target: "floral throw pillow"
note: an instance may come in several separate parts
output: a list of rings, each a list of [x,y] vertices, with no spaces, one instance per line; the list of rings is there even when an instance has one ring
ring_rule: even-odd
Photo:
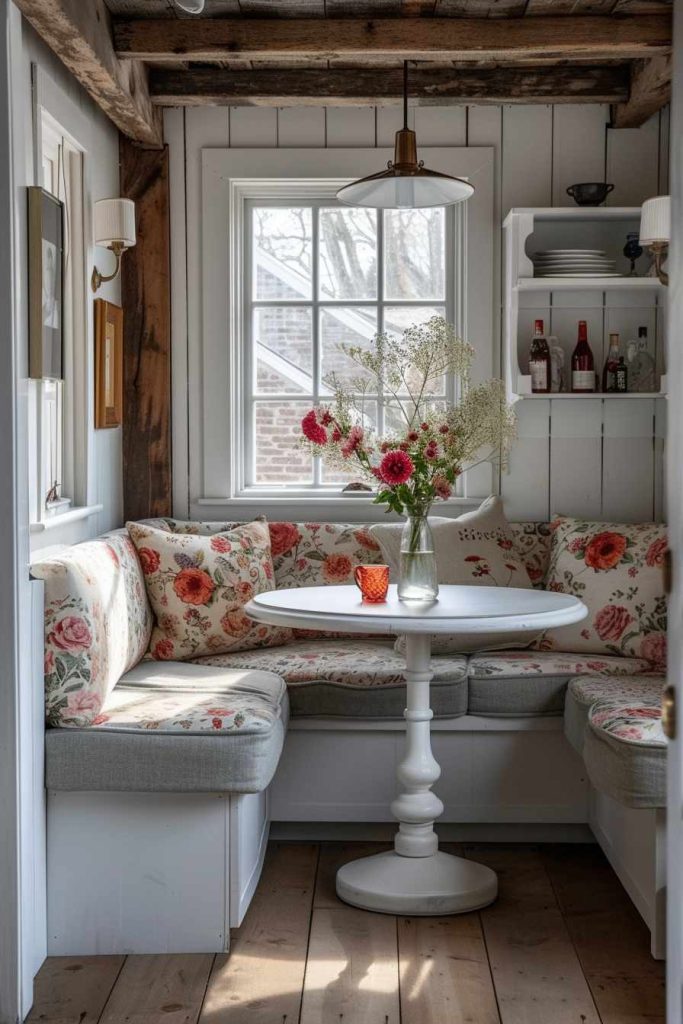
[[[151,657],[158,660],[184,660],[204,655],[246,650],[283,644],[291,640],[291,630],[255,622],[244,613],[244,606],[254,595],[274,589],[274,577],[267,523],[257,521],[211,536],[179,534],[133,522],[126,525],[137,550],[155,620],[149,651]]]
[[[551,557],[546,589],[576,595],[587,605],[589,613],[586,619],[574,625],[548,631],[538,643],[541,649],[617,655],[644,658],[661,672],[666,665],[666,602],[663,566],[667,547],[666,526],[654,523],[632,524],[590,522],[562,516],[554,521]]]

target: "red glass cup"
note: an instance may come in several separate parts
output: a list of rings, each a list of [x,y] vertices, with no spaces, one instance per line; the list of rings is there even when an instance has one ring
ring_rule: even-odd
[[[380,603],[386,601],[389,583],[389,565],[358,565],[354,571],[354,579],[362,594],[363,600],[370,603]]]

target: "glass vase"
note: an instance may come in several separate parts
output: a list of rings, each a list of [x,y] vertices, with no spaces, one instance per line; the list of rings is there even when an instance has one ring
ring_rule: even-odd
[[[406,602],[424,603],[436,601],[438,594],[437,569],[433,536],[428,521],[427,511],[409,515],[403,530],[401,539],[399,580],[397,590],[399,599]]]

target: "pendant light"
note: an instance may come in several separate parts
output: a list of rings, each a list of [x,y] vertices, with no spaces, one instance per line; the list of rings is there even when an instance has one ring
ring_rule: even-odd
[[[337,200],[350,205],[392,209],[405,209],[454,205],[470,198],[475,188],[465,180],[425,168],[422,161],[417,160],[416,133],[408,128],[408,62],[404,61],[403,71],[404,87],[403,93],[404,127],[396,132],[394,162],[389,161],[387,169],[352,182],[337,191]]]

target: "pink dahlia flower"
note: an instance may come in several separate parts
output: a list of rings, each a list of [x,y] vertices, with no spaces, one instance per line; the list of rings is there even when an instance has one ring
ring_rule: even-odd
[[[387,453],[383,458],[380,464],[380,470],[381,476],[385,483],[391,486],[396,486],[405,483],[410,477],[414,470],[414,465],[410,457],[404,452],[400,450],[394,450]]]

